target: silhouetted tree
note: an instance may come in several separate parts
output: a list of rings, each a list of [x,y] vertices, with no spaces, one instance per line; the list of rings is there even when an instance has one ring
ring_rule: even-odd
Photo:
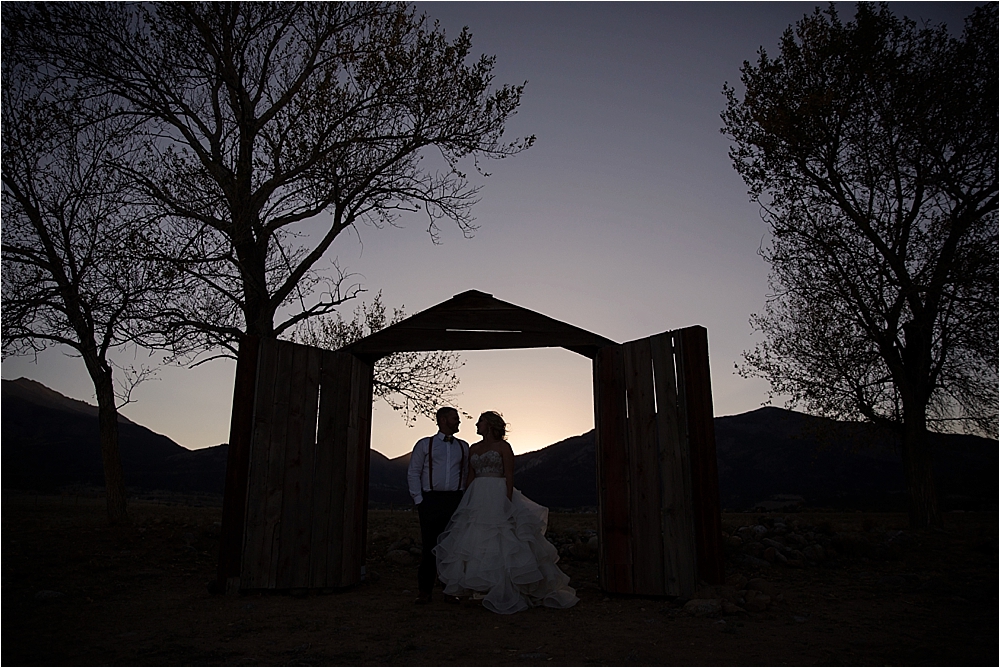
[[[26,60],[31,45],[24,42],[17,15],[4,6],[2,37],[2,340],[3,354],[34,354],[52,345],[66,345],[80,354],[94,385],[98,405],[100,437],[109,519],[114,523],[127,519],[125,486],[118,444],[118,397],[127,403],[132,388],[149,370],[119,367],[117,376],[108,352],[129,342],[133,331],[129,324],[148,310],[149,304],[162,298],[163,277],[151,263],[144,261],[151,241],[143,227],[142,211],[133,205],[132,181],[119,169],[135,159],[134,123],[115,114],[106,97],[81,99],[75,90],[46,69]]]
[[[233,354],[244,335],[275,337],[307,318],[332,312],[361,288],[345,285],[338,269],[327,279],[317,269],[337,235],[361,222],[379,226],[393,222],[401,210],[424,210],[434,239],[439,219],[450,218],[467,234],[474,229],[471,211],[478,191],[458,168],[463,158],[503,158],[529,147],[534,138],[502,142],[505,123],[519,105],[522,87],[504,86],[491,92],[493,59],[485,57],[467,66],[472,40],[464,29],[453,42],[403,3],[54,3],[45,7],[45,19],[34,23],[32,37],[61,70],[95,92],[115,95],[135,114],[145,118],[158,141],[136,176],[144,183],[148,199],[167,215],[173,261],[187,284],[165,312],[164,340],[179,352],[224,348]]]
[[[402,413],[405,420],[412,424],[419,414],[434,420],[437,408],[451,403],[451,394],[460,382],[456,373],[464,364],[459,354],[451,351],[403,352],[391,354],[379,359],[374,365],[373,392],[375,398],[384,400],[391,408]],[[356,308],[352,320],[345,320],[340,313],[318,317],[300,324],[293,333],[292,340],[313,346],[334,350],[341,348],[408,317],[402,308],[395,309],[389,318],[379,292],[371,304],[363,304]]]
[[[995,435],[997,427],[998,254],[997,5],[982,6],[967,18],[961,38],[951,37],[945,26],[917,27],[914,22],[894,16],[886,5],[859,4],[855,18],[844,25],[833,6],[804,17],[782,35],[779,57],[772,59],[761,49],[757,63],[742,65],[743,96],[727,85],[723,132],[736,142],[730,154],[772,233],[760,253],[772,266],[770,283],[774,293],[752,323],[765,339],[746,355],[742,373],[768,378],[773,392],[824,416],[865,419],[899,433],[913,527],[939,523],[927,429],[968,428]]]

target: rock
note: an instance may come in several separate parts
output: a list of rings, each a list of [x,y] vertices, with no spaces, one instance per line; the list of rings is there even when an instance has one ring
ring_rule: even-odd
[[[772,530],[774,534],[781,535],[787,533],[788,529],[787,525],[782,522],[775,522]]]
[[[692,599],[685,604],[683,609],[686,613],[696,617],[703,617],[718,614],[722,609],[721,601],[714,599]]]
[[[196,538],[194,533],[190,532],[186,532],[182,534],[182,539],[186,546],[191,546],[195,542]]]
[[[407,550],[396,549],[388,552],[385,556],[386,560],[399,565],[409,565],[413,563],[414,557]]]
[[[590,542],[585,543],[577,539],[574,543],[569,546],[568,550],[571,555],[576,558],[585,560],[590,558],[593,553],[590,546]]]
[[[396,541],[388,547],[387,552],[390,552],[398,550],[408,550],[413,544],[411,539],[407,537],[408,538],[403,538]]]
[[[775,560],[777,552],[774,547],[768,547],[764,550],[763,555],[764,559],[772,564]]]
[[[734,548],[738,548],[743,545],[743,541],[738,535],[732,535],[727,540],[728,544]]]
[[[739,553],[733,556],[733,561],[738,564],[742,565],[749,568],[765,569],[771,567],[771,563],[762,559],[746,554],[739,554]]]
[[[50,590],[40,590],[35,594],[34,599],[42,601],[50,601],[58,599],[63,597],[64,593],[58,591]]]
[[[754,592],[754,596],[749,594],[755,590],[749,590],[746,602],[746,610],[756,612],[765,610],[771,602],[771,597],[765,594]]]
[[[411,547],[408,551],[411,555],[418,559],[422,556],[422,552],[421,548],[415,547]]]
[[[737,591],[733,586],[719,585],[701,585],[692,597],[693,600],[721,600],[735,602],[739,601],[740,597]]]
[[[767,527],[760,525],[756,525],[751,528],[751,533],[754,540],[759,540],[763,538],[767,535],[768,531]]]
[[[785,549],[785,546],[781,543],[772,539],[768,538],[764,538],[761,542],[766,547],[770,547],[776,550],[781,551]]]
[[[802,551],[802,554],[808,559],[815,562],[820,562],[824,561],[826,557],[824,548],[821,545],[816,544],[805,547]]]
[[[742,575],[737,573],[727,577],[727,584],[737,590],[744,589],[748,581],[748,579]]]
[[[774,556],[775,558],[775,562],[782,565],[787,565],[788,561],[787,557],[782,553],[780,551],[776,551]]]
[[[758,541],[752,541],[746,545],[745,552],[755,557],[759,557],[765,549],[762,543]]]
[[[772,583],[762,578],[753,578],[747,582],[746,589],[749,591],[755,591],[772,596],[776,594],[776,589]]]
[[[747,611],[743,608],[729,601],[722,601],[722,612],[729,615],[736,614],[746,614]]]
[[[801,562],[806,558],[806,555],[802,552],[798,550],[791,550],[788,556],[790,560],[795,560]]]
[[[796,533],[790,533],[785,536],[785,540],[787,544],[801,546],[807,545],[808,541],[801,535]]]

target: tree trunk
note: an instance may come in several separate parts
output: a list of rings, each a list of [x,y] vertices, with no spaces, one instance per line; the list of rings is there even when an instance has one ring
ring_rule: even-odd
[[[111,370],[94,355],[85,353],[84,357],[95,387],[99,412],[99,431],[106,490],[108,518],[111,524],[117,524],[127,520],[127,501],[123,471],[119,448],[118,413],[115,400]]]
[[[942,522],[938,507],[933,471],[933,463],[929,443],[929,435],[926,425],[926,416],[924,411],[907,411],[904,405],[904,419],[902,445],[902,460],[906,484],[909,494],[909,516],[911,529],[924,528],[931,526],[940,526]]]

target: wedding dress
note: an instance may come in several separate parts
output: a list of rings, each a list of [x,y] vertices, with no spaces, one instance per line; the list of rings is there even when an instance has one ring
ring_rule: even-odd
[[[469,459],[475,475],[434,551],[439,577],[445,585],[444,594],[453,596],[484,595],[483,606],[496,613],[509,614],[540,605],[557,608],[571,608],[578,600],[574,589],[568,586],[569,577],[556,566],[559,557],[556,548],[544,538],[549,510],[535,503],[514,489],[510,501],[507,497],[502,457],[499,452],[489,451],[481,455],[473,454]]]

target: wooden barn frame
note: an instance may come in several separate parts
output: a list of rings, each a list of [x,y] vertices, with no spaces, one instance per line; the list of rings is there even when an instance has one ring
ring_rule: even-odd
[[[260,589],[323,589],[349,587],[361,582],[365,560],[373,366],[377,360],[394,352],[562,347],[593,359],[598,503],[600,587],[611,593],[658,596],[691,596],[699,580],[722,583],[721,530],[707,335],[703,326],[689,327],[622,344],[476,291],[467,291],[335,352],[283,341],[247,339],[240,349],[227,470],[218,581],[228,591]]]

